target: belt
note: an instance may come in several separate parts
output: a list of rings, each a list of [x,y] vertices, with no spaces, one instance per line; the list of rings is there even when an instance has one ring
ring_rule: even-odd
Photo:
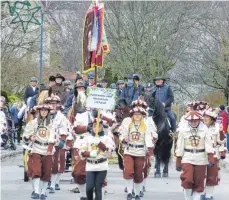
[[[185,152],[196,153],[206,152],[205,151],[205,149],[184,149]]]
[[[100,158],[102,159],[94,160],[87,160],[88,163],[95,164],[103,163],[103,162],[107,161],[107,158]]]
[[[47,143],[43,143],[36,140],[35,141],[34,143],[38,144],[42,146],[47,146],[49,144]]]
[[[144,145],[138,145],[128,144],[128,146],[136,148],[144,148],[146,146]]]

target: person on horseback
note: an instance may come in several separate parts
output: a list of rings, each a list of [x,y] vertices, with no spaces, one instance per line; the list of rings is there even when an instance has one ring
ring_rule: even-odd
[[[46,99],[45,98],[45,103],[50,105],[52,108],[51,115],[52,129],[55,130],[55,134],[57,142],[56,142],[55,146],[54,161],[53,160],[52,175],[51,180],[50,189],[49,193],[55,193],[55,190],[60,190],[59,183],[61,174],[64,172],[65,164],[65,151],[64,146],[65,148],[66,139],[69,134],[68,124],[67,119],[60,111],[57,111],[57,107],[60,102],[60,98],[56,95],[51,96]]]
[[[184,189],[185,200],[200,200],[202,194],[204,190],[204,183],[207,166],[209,164],[210,168],[214,166],[214,153],[213,142],[211,136],[208,132],[209,131],[205,125],[201,121],[203,116],[199,112],[195,111],[190,111],[185,118],[188,122],[183,126],[180,127],[178,136],[177,145],[176,151],[175,151],[177,159],[176,162],[176,167],[177,171],[183,170],[182,174],[181,174],[180,178],[182,182],[181,184]]]
[[[39,88],[37,87],[37,83],[38,81],[36,77],[32,77],[30,81],[31,85],[30,86],[26,88],[24,95],[24,100],[26,105],[29,105],[29,102],[32,97],[37,94],[38,94]]]
[[[132,196],[133,184],[134,182],[135,190],[135,200],[140,200],[140,192],[142,183],[144,178],[143,173],[145,162],[145,158],[148,153],[151,157],[153,154],[153,148],[152,137],[147,125],[143,117],[146,116],[146,110],[139,104],[130,110],[129,117],[123,120],[122,124],[119,129],[120,131],[120,141],[125,145],[124,152],[124,158],[123,156],[124,164],[124,179],[126,180],[127,190],[128,191],[127,200],[132,200]]]
[[[118,80],[116,84],[117,86],[117,95],[119,98],[124,87],[124,83],[125,84],[123,80]]]
[[[120,98],[124,98],[129,106],[130,106],[132,102],[138,99],[139,95],[139,89],[137,85],[135,85],[134,78],[135,77],[131,74],[130,74],[125,77],[125,81],[126,79],[127,81],[119,97]]]
[[[164,105],[165,109],[166,112],[171,122],[171,128],[172,132],[176,132],[177,125],[176,124],[176,120],[174,114],[171,109],[172,104],[174,100],[174,97],[173,92],[169,85],[166,82],[165,84],[166,79],[162,77],[157,77],[153,80],[155,85],[152,89],[153,92],[156,92],[156,95],[162,103]]]
[[[72,105],[74,94],[74,93],[76,90],[75,84],[76,85],[79,83],[84,83],[83,80],[83,78],[79,75],[81,74],[77,74],[76,76],[75,83],[74,87],[67,93],[67,99],[64,105],[64,109],[63,113],[66,117],[67,115],[67,114]],[[86,86],[85,83],[84,85]]]

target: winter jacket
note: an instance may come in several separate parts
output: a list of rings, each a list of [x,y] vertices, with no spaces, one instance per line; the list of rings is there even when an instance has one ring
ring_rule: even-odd
[[[223,129],[224,133],[227,133],[228,120],[228,116],[226,112],[225,111],[221,111],[219,115],[220,115],[221,118],[222,116],[222,121]]]
[[[119,95],[120,100],[121,98],[125,98],[126,101],[128,105],[131,105],[132,102],[138,99],[139,95],[139,90],[138,88],[133,86],[131,87],[125,86],[122,90],[120,97]]]
[[[26,104],[29,97],[33,97],[34,95],[38,94],[39,89],[40,88],[36,87],[34,92],[33,88],[30,86],[26,88],[24,95],[24,100]]]
[[[174,97],[173,92],[168,84],[165,83],[161,86],[154,86],[152,89],[153,92],[156,92],[156,96],[158,97],[161,102],[165,104],[165,109],[167,110],[171,109],[172,103],[174,101]]]
[[[19,111],[16,107],[16,105],[12,105],[14,106],[11,106],[10,110],[11,116],[15,124],[19,123],[18,122],[18,115]]]

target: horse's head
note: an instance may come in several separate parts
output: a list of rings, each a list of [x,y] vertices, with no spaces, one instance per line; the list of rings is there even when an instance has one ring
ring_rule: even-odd
[[[156,108],[156,92],[148,92],[150,93],[145,93],[144,97],[144,101],[147,103],[149,111],[151,112],[151,116],[153,114]]]

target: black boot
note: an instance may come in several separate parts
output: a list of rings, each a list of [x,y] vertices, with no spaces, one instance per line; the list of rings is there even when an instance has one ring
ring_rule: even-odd
[[[132,200],[132,194],[129,193],[127,196],[127,200]]]
[[[163,176],[162,174],[163,177],[168,177],[168,173],[167,172],[163,172]]]
[[[40,197],[40,199],[46,199],[46,195],[45,194],[41,194]]]
[[[135,200],[141,200],[141,199],[137,194],[135,197]]]

